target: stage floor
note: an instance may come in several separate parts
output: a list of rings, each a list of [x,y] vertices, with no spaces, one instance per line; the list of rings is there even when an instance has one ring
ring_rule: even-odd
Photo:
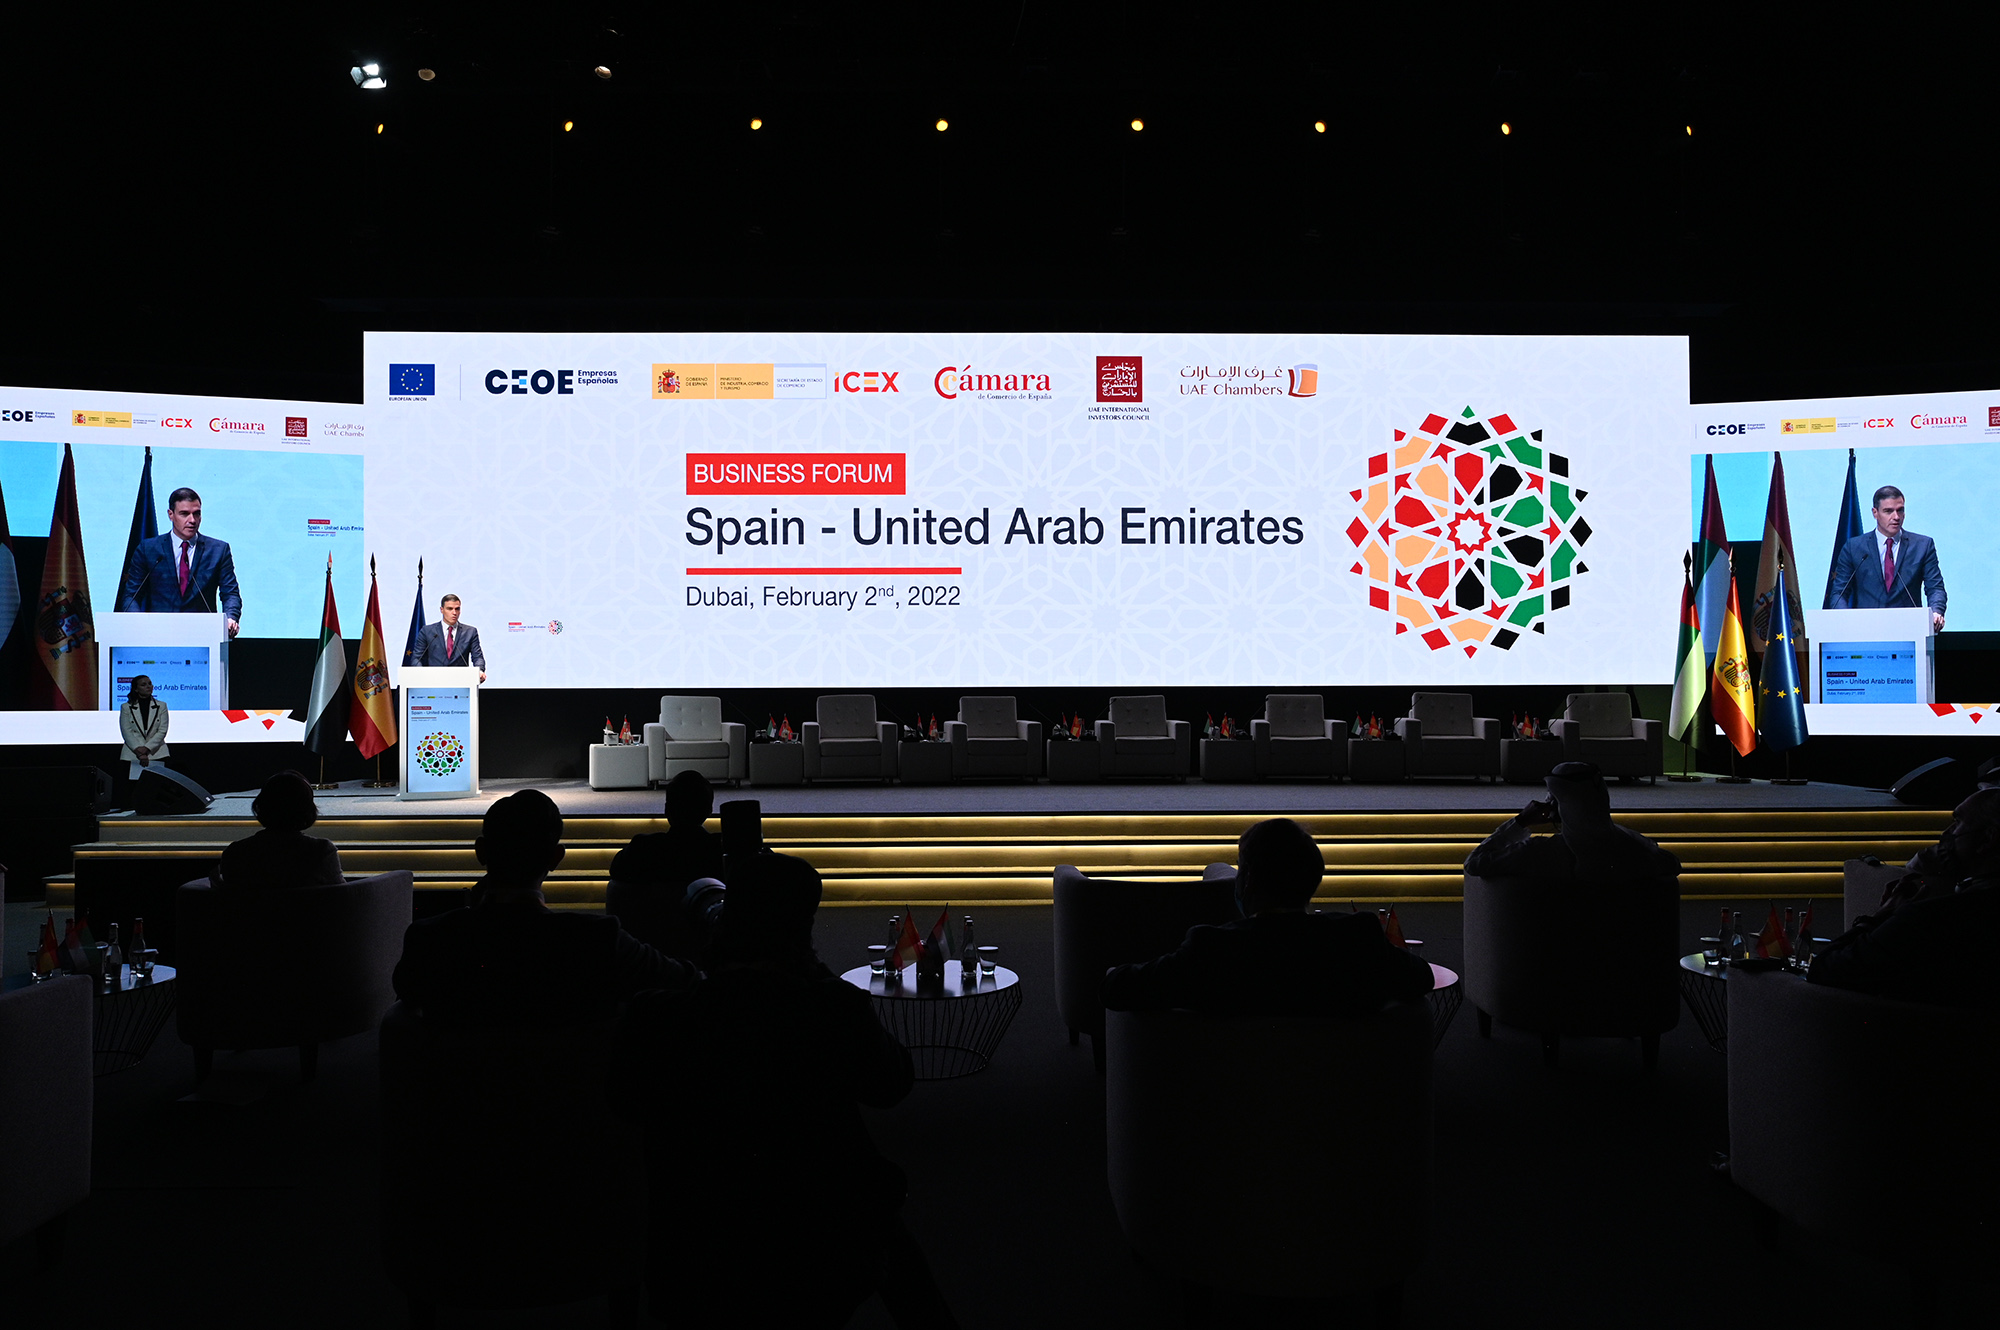
[[[1216,813],[1297,814],[1370,812],[1511,813],[1542,793],[1539,786],[1437,781],[1374,784],[1297,782],[1209,783],[1192,780],[1182,783],[961,783],[933,786],[822,784],[799,787],[717,788],[716,803],[738,798],[757,799],[765,816],[883,816]],[[500,779],[485,781],[482,795],[464,799],[398,801],[391,792],[363,789],[357,781],[317,794],[322,817],[464,817],[478,814],[498,798],[524,788],[546,791],[568,815],[602,817],[658,815],[663,804],[660,790],[591,790],[585,782]],[[1760,780],[1735,786],[1714,781],[1657,783],[1609,784],[1614,812],[1904,809],[1887,791],[1824,783],[1784,787]],[[254,790],[219,794],[205,817],[247,819]],[[110,824],[132,815],[112,813],[102,820]]]

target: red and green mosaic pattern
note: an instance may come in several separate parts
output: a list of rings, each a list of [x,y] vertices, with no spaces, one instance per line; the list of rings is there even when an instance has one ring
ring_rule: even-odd
[[[1460,647],[1469,658],[1485,647],[1509,651],[1526,632],[1542,633],[1548,615],[1569,605],[1573,580],[1589,570],[1580,555],[1592,532],[1579,510],[1587,491],[1574,488],[1567,457],[1544,450],[1541,431],[1523,432],[1506,413],[1483,418],[1469,405],[1453,421],[1432,413],[1413,432],[1395,431],[1395,447],[1369,459],[1367,486],[1350,492],[1358,511],[1345,532],[1359,554],[1350,571],[1368,580],[1370,605],[1393,616],[1396,633],[1416,632],[1432,651]]]
[[[448,732],[434,731],[416,744],[413,756],[420,769],[434,778],[442,778],[458,770],[465,760],[465,747],[461,740]]]

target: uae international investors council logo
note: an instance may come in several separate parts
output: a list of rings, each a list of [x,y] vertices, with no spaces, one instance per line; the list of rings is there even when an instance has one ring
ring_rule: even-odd
[[[414,758],[420,769],[433,778],[441,778],[456,772],[463,765],[465,754],[463,742],[454,735],[440,731],[425,736],[415,747]]]
[[[1396,431],[1393,450],[1369,458],[1367,487],[1350,492],[1358,511],[1346,531],[1360,558],[1349,571],[1368,580],[1370,605],[1393,616],[1396,634],[1415,631],[1432,651],[1459,645],[1470,658],[1483,646],[1510,650],[1525,632],[1543,633],[1546,616],[1569,605],[1573,579],[1589,570],[1579,556],[1592,531],[1578,510],[1586,492],[1573,486],[1567,457],[1543,450],[1541,431],[1522,432],[1506,414],[1481,419],[1470,405],[1453,422],[1432,413],[1412,432]]]

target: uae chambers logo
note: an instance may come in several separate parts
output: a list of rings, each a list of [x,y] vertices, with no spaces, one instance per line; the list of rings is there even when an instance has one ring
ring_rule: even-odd
[[[1580,553],[1593,532],[1579,510],[1587,491],[1574,488],[1567,457],[1543,450],[1542,431],[1522,432],[1505,413],[1482,419],[1470,405],[1453,421],[1432,413],[1413,431],[1396,430],[1394,449],[1369,458],[1366,488],[1350,491],[1358,510],[1346,531],[1360,558],[1349,571],[1368,580],[1370,605],[1393,616],[1396,634],[1415,631],[1433,652],[1459,646],[1469,658],[1483,646],[1510,650],[1525,632],[1543,633],[1548,615],[1569,605],[1574,579],[1588,571]]]
[[[462,741],[452,734],[442,731],[434,731],[419,741],[412,755],[420,769],[433,778],[441,778],[456,772],[464,763],[465,751]]]

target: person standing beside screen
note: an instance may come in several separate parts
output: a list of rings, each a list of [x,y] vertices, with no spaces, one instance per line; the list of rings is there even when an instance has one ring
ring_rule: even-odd
[[[486,664],[476,627],[460,623],[462,605],[459,596],[448,594],[442,598],[440,606],[441,621],[425,625],[420,636],[414,665],[428,667],[460,667],[469,663],[477,667],[481,684],[486,680]]]
[[[141,542],[125,572],[117,602],[117,612],[166,613],[223,613],[229,637],[234,638],[239,630],[242,602],[229,543],[201,535],[202,501],[197,491],[184,487],[174,490],[168,498],[169,532]]]
[[[1933,539],[1903,528],[1906,500],[1901,490],[1888,484],[1875,491],[1872,509],[1877,528],[1845,542],[1840,551],[1825,608],[1918,608],[1917,584],[1921,580],[1924,604],[1929,605],[1933,632],[1943,631],[1947,598]]]
[[[133,780],[155,759],[163,759],[171,754],[165,742],[170,722],[168,709],[164,703],[154,698],[151,677],[142,674],[132,678],[128,699],[120,709],[119,721],[122,743],[120,759],[130,764],[129,775]]]

